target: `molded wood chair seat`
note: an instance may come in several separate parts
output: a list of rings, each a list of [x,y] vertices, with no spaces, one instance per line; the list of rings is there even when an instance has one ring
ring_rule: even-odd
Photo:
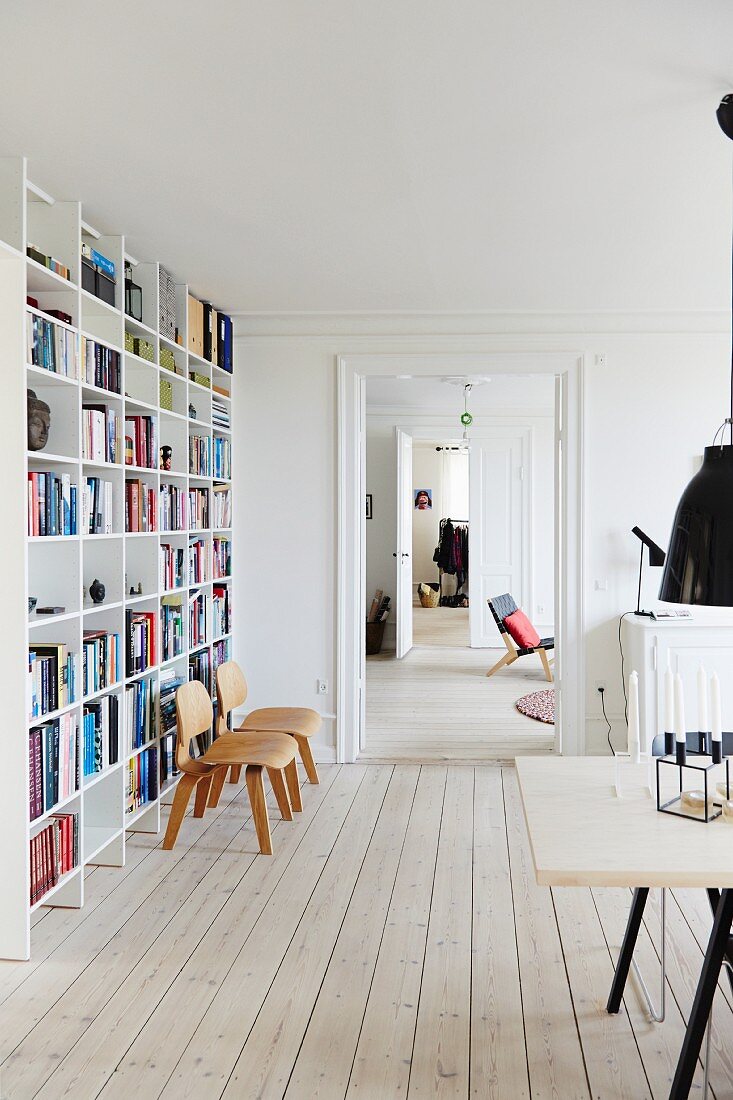
[[[203,816],[214,780],[220,776],[222,785],[230,766],[245,767],[247,788],[261,853],[272,855],[272,845],[262,772],[266,768],[282,815],[285,820],[292,820],[292,811],[286,787],[299,789],[295,759],[296,748],[291,737],[284,733],[244,734],[231,733],[225,738],[217,738],[201,757],[193,759],[188,749],[192,740],[209,729],[213,721],[213,708],[208,691],[200,681],[189,681],[176,691],[177,734],[176,739],[176,764],[182,774],[178,782],[163,845],[164,851],[173,849],[192,791],[196,790],[194,817]]]
[[[319,779],[309,742],[310,738],[320,729],[322,722],[321,716],[314,709],[294,707],[258,708],[249,714],[241,725],[236,727],[234,732],[255,731],[283,732],[294,739],[310,782],[318,785]],[[248,690],[246,679],[240,667],[233,660],[218,665],[216,677],[220,733],[227,733],[226,716],[246,701]],[[238,781],[238,773],[233,768],[232,781]]]

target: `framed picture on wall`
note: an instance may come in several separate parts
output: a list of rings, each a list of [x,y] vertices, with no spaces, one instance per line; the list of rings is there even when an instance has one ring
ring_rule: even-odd
[[[366,496],[366,519],[371,520],[373,515],[372,494],[367,493]]]
[[[432,499],[433,493],[432,489],[420,489],[415,490],[414,503],[414,509],[423,511],[432,509]]]

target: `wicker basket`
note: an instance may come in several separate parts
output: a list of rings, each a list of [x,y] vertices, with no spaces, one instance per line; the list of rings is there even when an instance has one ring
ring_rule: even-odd
[[[440,594],[440,590],[439,586],[435,586],[423,583],[418,586],[418,595],[422,607],[429,608],[434,608],[439,606]]]

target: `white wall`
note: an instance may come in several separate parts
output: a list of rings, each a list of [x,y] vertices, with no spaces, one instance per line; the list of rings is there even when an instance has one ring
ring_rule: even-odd
[[[330,715],[334,712],[336,552],[336,354],[386,352],[450,352],[521,348],[544,350],[571,348],[586,353],[584,449],[585,453],[585,546],[582,584],[586,629],[588,748],[603,751],[604,733],[594,681],[608,681],[607,706],[619,738],[622,707],[617,636],[618,614],[634,606],[638,544],[629,531],[637,523],[665,547],[678,497],[726,411],[729,355],[725,333],[695,331],[705,325],[720,326],[718,316],[678,315],[620,317],[428,318],[321,319],[251,319],[251,335],[238,337],[236,405],[237,557],[236,654],[250,677],[252,706],[277,702],[319,706]],[[651,603],[659,582],[659,570],[647,571],[645,601]],[[328,678],[331,692],[325,701],[317,699],[316,678]],[[335,745],[332,719],[325,721],[323,748]],[[595,355],[605,354],[605,366],[595,366]]]
[[[436,441],[418,442],[413,443],[413,503],[415,491],[424,488],[432,490],[433,508],[423,511],[412,509],[413,525],[412,558],[413,570],[413,585],[423,582],[439,581],[438,567],[432,558],[438,541],[440,521],[446,514],[443,502],[444,495],[442,454],[436,451]]]

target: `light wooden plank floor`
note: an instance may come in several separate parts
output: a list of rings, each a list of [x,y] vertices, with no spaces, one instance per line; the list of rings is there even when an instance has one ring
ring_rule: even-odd
[[[514,703],[523,695],[548,687],[538,657],[529,655],[487,679],[485,673],[506,650],[472,649],[464,645],[438,645],[423,639],[440,637],[441,629],[430,626],[432,619],[420,628],[422,640],[400,661],[390,652],[366,659],[366,745],[362,760],[465,761],[511,760],[518,755],[546,753],[554,748],[554,728],[518,713]],[[467,609],[413,609],[425,616],[446,612],[466,616]]]
[[[156,837],[134,837],[125,869],[96,869],[87,876],[88,904],[82,911],[49,910],[35,923],[32,963],[0,963],[0,1095],[11,1100],[198,1098],[252,1100],[391,1100],[396,1097],[508,1100],[662,1100],[667,1095],[711,920],[701,892],[677,891],[670,898],[668,1018],[664,1025],[650,1025],[632,981],[621,1014],[611,1018],[603,1011],[630,901],[629,890],[545,889],[535,885],[514,768],[401,764],[321,766],[321,786],[304,785],[304,812],[291,824],[273,819],[274,858],[259,857],[242,787],[226,787],[221,806],[201,820],[186,817],[175,852],[163,853]],[[733,1098],[733,995],[721,984],[715,1011],[711,1081],[715,1100]],[[639,958],[653,987],[658,969],[658,909],[650,907],[639,943]],[[700,1096],[701,1066],[692,1095]]]

